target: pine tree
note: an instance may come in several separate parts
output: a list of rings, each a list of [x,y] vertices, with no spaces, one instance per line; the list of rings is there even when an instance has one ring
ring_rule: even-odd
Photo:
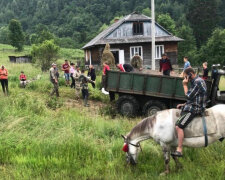
[[[211,35],[211,34],[217,25],[219,21],[218,12],[218,1],[216,0],[192,0],[188,8],[187,18],[190,23],[191,26],[197,42],[197,46],[198,48],[206,42],[207,40]]]
[[[173,34],[176,34],[176,26],[175,22],[171,17],[169,14],[161,14],[157,17],[157,21],[160,25]]]
[[[23,49],[24,41],[24,34],[22,30],[21,23],[18,21],[14,19],[12,19],[9,24],[9,38],[10,44],[14,47],[16,47],[18,51],[21,51]]]
[[[185,40],[181,42],[179,42],[178,47],[178,62],[179,64],[183,64],[183,58],[184,56],[188,56],[191,62],[191,64],[194,64],[194,60],[196,55],[197,50],[196,45],[196,40],[194,36],[193,35],[193,31],[189,26],[183,25],[181,26],[183,27],[178,28],[178,34],[177,32],[178,37],[182,38]]]

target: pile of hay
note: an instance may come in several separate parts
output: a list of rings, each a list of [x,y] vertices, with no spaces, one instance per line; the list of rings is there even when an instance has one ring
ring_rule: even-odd
[[[131,65],[135,68],[139,69],[142,68],[143,64],[143,60],[142,60],[141,56],[140,56],[136,54],[136,55],[132,57],[131,61]]]
[[[110,66],[113,66],[111,67],[115,66],[115,59],[111,51],[110,50],[110,45],[108,44],[106,44],[105,49],[104,49],[101,61],[101,64],[106,63]]]

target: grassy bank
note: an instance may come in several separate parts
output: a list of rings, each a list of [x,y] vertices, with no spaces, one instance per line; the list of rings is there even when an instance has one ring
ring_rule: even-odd
[[[140,120],[140,118],[132,119],[123,118],[117,115],[113,120],[110,116],[101,116],[102,107],[109,103],[107,97],[103,97],[97,90],[91,91],[91,98],[94,99],[104,101],[104,103],[94,101],[90,108],[83,108],[80,101],[74,100],[74,90],[64,86],[60,87],[61,98],[57,99],[49,97],[49,93],[52,87],[48,79],[48,73],[42,73],[40,69],[28,64],[12,64],[8,62],[8,55],[23,55],[30,51],[28,46],[23,53],[16,53],[10,46],[0,45],[0,64],[5,64],[9,71],[9,82],[10,96],[6,97],[0,92],[0,179],[116,179],[186,179],[224,179],[225,173],[225,144],[218,142],[206,148],[195,149],[191,148],[185,148],[185,156],[181,161],[185,168],[178,173],[175,173],[174,162],[171,163],[172,173],[166,177],[160,177],[158,176],[164,169],[162,153],[160,147],[151,140],[143,143],[143,151],[140,155],[139,160],[139,164],[134,168],[125,165],[125,155],[121,150],[123,145],[123,141],[120,135],[129,132],[134,125]],[[41,74],[41,79],[32,83],[25,89],[18,88],[18,77],[21,70],[25,71],[29,78],[35,77],[37,74]],[[72,106],[68,106],[68,102],[73,102]],[[63,79],[61,78],[61,85],[63,85]]]

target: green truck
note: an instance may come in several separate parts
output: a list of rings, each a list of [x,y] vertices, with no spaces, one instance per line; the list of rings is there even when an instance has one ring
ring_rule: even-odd
[[[106,77],[106,90],[110,93],[111,97],[114,97],[114,94],[118,94],[117,105],[118,111],[123,115],[130,116],[134,116],[139,114],[148,116],[153,114],[161,110],[169,108],[176,108],[177,104],[184,103],[186,100],[182,84],[182,78],[178,77],[158,75],[140,73],[130,72],[108,71]],[[225,75],[225,70],[219,69],[214,66],[215,72],[212,73],[212,78],[206,81],[208,93],[208,105],[209,107],[219,103],[225,103],[225,91],[219,91],[219,85],[221,77]]]

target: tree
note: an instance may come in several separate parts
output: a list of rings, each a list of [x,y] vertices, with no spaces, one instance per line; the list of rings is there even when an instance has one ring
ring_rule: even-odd
[[[146,8],[142,10],[142,14],[147,15],[145,16],[151,17],[151,10],[148,8]]]
[[[193,32],[197,42],[197,47],[200,48],[200,46],[204,44],[211,35],[211,34],[217,25],[218,21],[219,21],[218,12],[218,0],[192,0],[188,8],[187,19],[189,21],[191,26],[193,30]]]
[[[0,43],[7,44],[9,43],[8,37],[9,35],[9,31],[7,26],[4,26],[0,28]]]
[[[60,49],[56,44],[55,46],[54,40],[47,40],[42,43],[38,45],[34,45],[33,44],[31,53],[33,60],[33,62],[40,66],[42,71],[47,71],[53,62],[57,60],[58,54]]]
[[[157,18],[157,22],[167,30],[173,34],[176,34],[176,26],[175,21],[171,18],[169,14],[160,14]]]
[[[14,19],[12,19],[9,24],[9,38],[10,44],[14,47],[16,47],[18,51],[21,51],[23,49],[24,41],[24,34],[22,30],[21,23],[18,21]]]
[[[198,63],[202,63],[203,61],[207,61],[209,65],[215,64],[219,64],[217,63],[224,65],[225,63],[225,29],[216,29],[212,34],[212,35],[208,40],[206,44],[207,45],[202,46],[200,50],[199,59],[200,62]]]
[[[179,37],[184,39],[184,41],[180,42],[179,41],[178,48],[178,62],[179,64],[183,64],[183,57],[186,56],[190,57],[191,63],[194,64],[193,60],[195,59],[196,51],[197,51],[196,44],[196,40],[194,36],[193,35],[193,31],[189,26],[183,25],[182,27],[178,28],[178,32],[177,34]]]

